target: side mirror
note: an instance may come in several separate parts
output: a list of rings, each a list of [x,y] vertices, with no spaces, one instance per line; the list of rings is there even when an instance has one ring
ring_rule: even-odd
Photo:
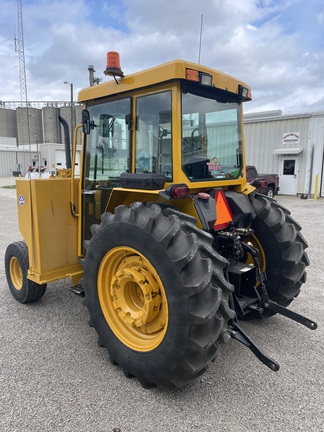
[[[84,109],[82,112],[82,125],[83,133],[86,134],[90,134],[90,114],[88,110]]]
[[[100,115],[99,128],[99,136],[109,138],[109,137],[113,137],[114,131],[114,127],[115,117],[109,114],[102,114]]]

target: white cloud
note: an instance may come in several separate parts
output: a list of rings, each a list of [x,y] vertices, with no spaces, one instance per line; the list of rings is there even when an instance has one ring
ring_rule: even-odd
[[[324,110],[324,99],[321,87],[324,66],[323,33],[323,10],[320,0],[310,0],[310,4],[296,0],[279,1],[271,0],[212,0],[205,2],[194,0],[174,0],[170,2],[159,0],[136,0],[112,1],[77,0],[70,5],[64,1],[35,0],[24,5],[24,21],[25,47],[29,100],[69,100],[69,89],[62,83],[66,81],[73,82],[75,90],[88,86],[88,65],[93,64],[96,70],[96,76],[103,77],[107,50],[120,51],[122,69],[127,74],[177,58],[198,62],[198,57],[201,14],[203,19],[201,63],[238,77],[252,86],[254,100],[245,106],[247,110],[278,109],[289,112]],[[16,12],[16,1],[5,0],[0,19],[0,55],[1,67],[0,76],[1,100],[19,100],[19,80],[18,57],[14,51],[13,36],[13,17]],[[314,21],[314,25],[309,30],[299,24],[307,10],[307,23]]]

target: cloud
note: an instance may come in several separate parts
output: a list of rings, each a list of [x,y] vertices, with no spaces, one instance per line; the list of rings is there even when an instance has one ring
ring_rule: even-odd
[[[258,111],[264,109],[281,109],[285,112],[324,110],[323,92],[321,87],[324,64],[324,36],[323,23],[324,9],[320,0],[311,0],[307,3],[295,0],[212,0],[205,2],[174,0],[170,2],[159,0],[136,0],[112,1],[77,0],[71,4],[64,1],[31,0],[23,4],[26,64],[29,100],[69,100],[69,90],[62,82],[67,81],[74,83],[75,93],[80,89],[89,86],[87,66],[92,63],[97,71],[95,75],[103,78],[107,50],[120,51],[122,70],[128,74],[177,58],[182,58],[194,62],[198,61],[201,19],[203,15],[203,25],[201,49],[201,63],[238,77],[252,86],[254,100],[245,106],[247,111]],[[0,59],[2,67],[0,74],[0,85],[3,90],[0,100],[19,99],[19,80],[18,57],[14,51],[13,26],[16,4],[15,0],[4,0],[3,12],[0,18]]]

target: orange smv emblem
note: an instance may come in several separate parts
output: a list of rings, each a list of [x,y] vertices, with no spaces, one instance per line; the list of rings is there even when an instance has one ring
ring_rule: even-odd
[[[215,195],[216,207],[216,216],[217,218],[214,224],[214,230],[219,230],[226,229],[229,225],[232,220],[233,220],[233,216],[225,195],[223,190],[218,190]]]

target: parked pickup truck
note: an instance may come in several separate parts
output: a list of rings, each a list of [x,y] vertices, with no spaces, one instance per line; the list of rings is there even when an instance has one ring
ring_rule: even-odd
[[[259,174],[255,166],[248,165],[246,168],[247,180],[252,186],[256,187],[256,192],[267,195],[272,198],[278,193],[279,189],[279,176],[276,174]]]

